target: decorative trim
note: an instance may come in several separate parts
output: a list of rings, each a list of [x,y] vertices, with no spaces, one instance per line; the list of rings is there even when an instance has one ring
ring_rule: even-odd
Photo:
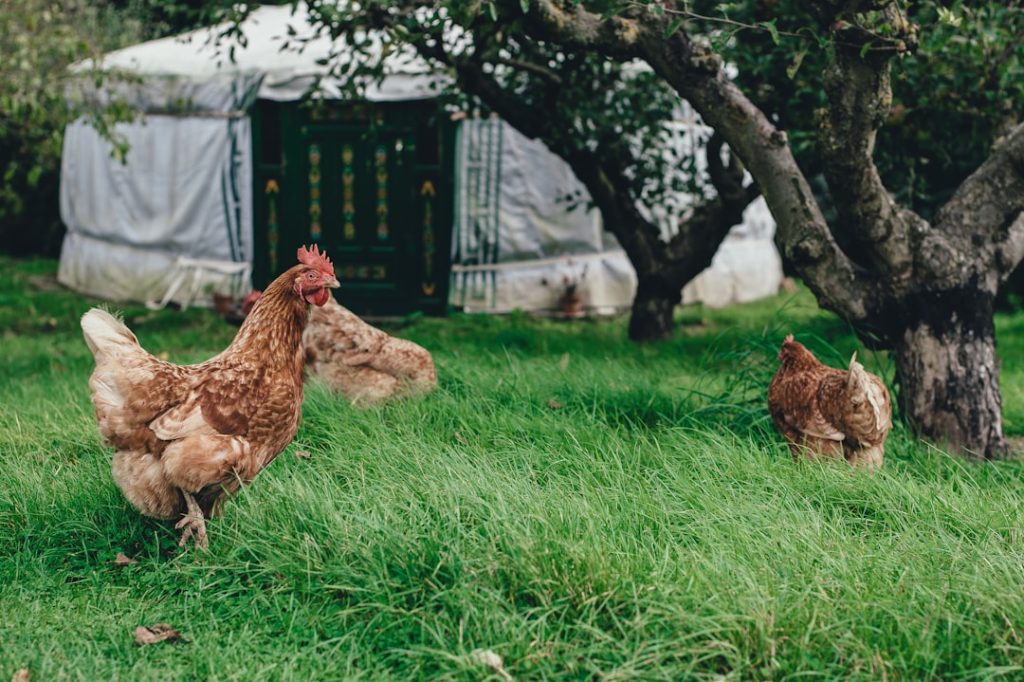
[[[452,238],[452,265],[489,265],[497,262],[500,239],[500,196],[504,123],[499,119],[463,119],[456,130],[455,217]],[[455,291],[460,292],[458,306],[474,305],[492,306],[497,299],[497,278],[492,268],[459,272],[453,268],[451,283]]]
[[[377,196],[376,207],[377,225],[376,230],[377,238],[382,241],[389,239],[387,188],[388,181],[387,160],[387,146],[383,143],[376,146],[375,153]]]
[[[309,183],[309,205],[310,227],[310,238],[314,241],[320,240],[322,233],[322,227],[320,221],[322,211],[320,201],[321,196],[320,187],[321,178],[320,165],[321,156],[319,146],[315,143],[309,145],[308,156],[310,166],[308,179]]]
[[[356,239],[354,182],[355,176],[353,165],[354,159],[354,151],[352,145],[346,143],[342,149],[342,191],[343,237],[344,241],[352,241]]]
[[[431,180],[427,179],[423,183],[419,191],[423,201],[422,243],[424,275],[420,290],[427,296],[433,295],[436,289],[433,272],[434,258],[436,251],[436,238],[433,225],[434,201],[436,197],[436,191]]]
[[[279,231],[277,209],[277,199],[280,189],[276,179],[271,178],[267,180],[264,190],[267,203],[267,228],[269,268],[272,275],[277,273],[278,265],[277,254],[278,256]]]

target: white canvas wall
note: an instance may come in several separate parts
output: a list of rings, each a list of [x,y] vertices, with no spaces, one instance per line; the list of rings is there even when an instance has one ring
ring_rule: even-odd
[[[252,170],[250,148],[250,123],[248,118],[190,118],[150,116],[145,121],[119,125],[116,130],[131,145],[124,165],[111,156],[111,147],[91,126],[81,121],[68,126],[65,132],[60,200],[62,218],[68,230],[62,249],[58,278],[62,283],[79,291],[111,300],[140,301],[163,296],[177,256],[240,262],[252,260]]]
[[[456,146],[456,216],[452,246],[453,270],[450,303],[473,312],[541,311],[555,309],[566,279],[580,281],[579,289],[592,312],[614,312],[631,306],[636,287],[636,273],[613,237],[603,229],[599,211],[585,209],[588,193],[566,164],[538,141],[527,138],[497,118],[462,120]],[[684,303],[702,302],[717,307],[776,294],[783,276],[781,260],[773,242],[775,224],[762,198],[748,206],[742,223],[733,228],[709,268],[682,290]],[[673,221],[685,210],[686,196],[654,218]],[[582,195],[581,205],[569,210],[566,195]],[[692,146],[697,135],[685,130],[679,141]]]

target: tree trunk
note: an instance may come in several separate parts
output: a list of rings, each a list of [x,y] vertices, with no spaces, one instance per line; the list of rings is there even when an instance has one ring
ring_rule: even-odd
[[[674,309],[680,302],[683,282],[676,286],[659,279],[650,279],[641,277],[633,303],[628,332],[630,340],[642,342],[661,340],[671,337],[674,329]]]
[[[900,405],[906,418],[919,433],[955,454],[962,453],[978,457],[992,458],[1002,456],[1009,450],[1002,431],[1001,398],[992,311],[992,296],[975,292],[980,295],[960,298],[960,305],[950,306],[948,300],[920,302],[914,308],[918,319],[905,327],[900,338],[896,339],[895,355]]]

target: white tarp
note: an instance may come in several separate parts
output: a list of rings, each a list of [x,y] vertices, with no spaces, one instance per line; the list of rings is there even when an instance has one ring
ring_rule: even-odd
[[[576,282],[589,311],[603,313],[630,307],[637,286],[634,269],[612,235],[603,230],[599,211],[585,209],[589,195],[568,166],[540,142],[526,138],[506,123],[494,118],[465,120],[460,126],[456,152],[457,206],[452,246],[453,272],[450,303],[474,312],[542,311],[556,309],[567,282]],[[773,242],[775,224],[761,197],[746,209],[743,223],[734,227],[714,258],[711,266],[683,289],[683,303],[701,302],[717,307],[776,294],[783,277],[781,260]],[[680,205],[665,211],[664,220],[675,220],[686,206]],[[565,197],[578,195],[583,199],[571,211]],[[707,165],[700,158],[698,168]]]
[[[150,116],[143,122],[117,125],[117,131],[130,145],[126,165],[112,158],[111,145],[83,120],[69,125],[65,131],[60,192],[61,214],[68,231],[63,245],[58,277],[64,284],[82,292],[112,300],[143,300],[162,297],[167,288],[178,256],[237,262],[252,261],[252,173],[250,127],[248,118],[185,118]],[[214,277],[209,283],[214,290],[224,284]]]
[[[344,44],[331,38],[322,28],[313,26],[305,2],[295,6],[262,6],[252,11],[239,27],[245,38],[244,46],[233,39],[217,39],[228,28],[227,24],[197,30],[178,36],[150,41],[105,54],[99,66],[104,70],[125,72],[143,78],[143,83],[109,83],[105,86],[143,111],[242,111],[257,98],[291,102],[302,98],[319,78],[319,96],[336,99],[343,91],[342,83],[328,76],[329,67],[319,63],[341,53],[344,62]],[[391,51],[383,63],[387,77],[380,83],[365,83],[364,97],[371,101],[402,101],[429,98],[437,95],[443,83],[443,77],[409,48]],[[379,32],[362,35],[370,64],[376,61],[384,48]],[[94,66],[86,60],[72,68],[85,72]]]

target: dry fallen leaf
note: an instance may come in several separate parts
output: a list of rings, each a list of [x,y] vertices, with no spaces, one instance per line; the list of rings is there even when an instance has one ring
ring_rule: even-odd
[[[492,670],[504,680],[513,680],[512,676],[504,669],[503,661],[500,655],[489,649],[485,650],[477,649],[470,653],[476,663],[486,666]]]
[[[305,450],[296,450],[294,453],[294,457],[302,459],[307,459],[311,457],[310,452]]]
[[[459,431],[455,431],[453,435],[454,439],[459,443],[463,445],[468,445],[469,443],[467,439]]]
[[[168,352],[166,351],[162,351],[157,354],[157,357],[162,360],[168,360],[170,356]]]
[[[550,409],[554,410],[558,410],[563,408],[565,405],[556,399],[552,398],[547,401],[547,405]]]
[[[115,558],[113,562],[115,566],[120,567],[128,566],[136,563],[136,560],[128,557],[122,553],[118,553]]]
[[[12,682],[28,682],[31,676],[30,671],[26,668],[22,668],[15,672],[12,678]]]
[[[568,368],[570,364],[570,355],[568,352],[563,354],[560,358],[559,363],[560,369],[564,370]]]
[[[161,623],[146,627],[140,626],[135,629],[135,642],[139,645],[148,645],[166,641],[170,642],[185,641],[179,632],[166,623]]]

